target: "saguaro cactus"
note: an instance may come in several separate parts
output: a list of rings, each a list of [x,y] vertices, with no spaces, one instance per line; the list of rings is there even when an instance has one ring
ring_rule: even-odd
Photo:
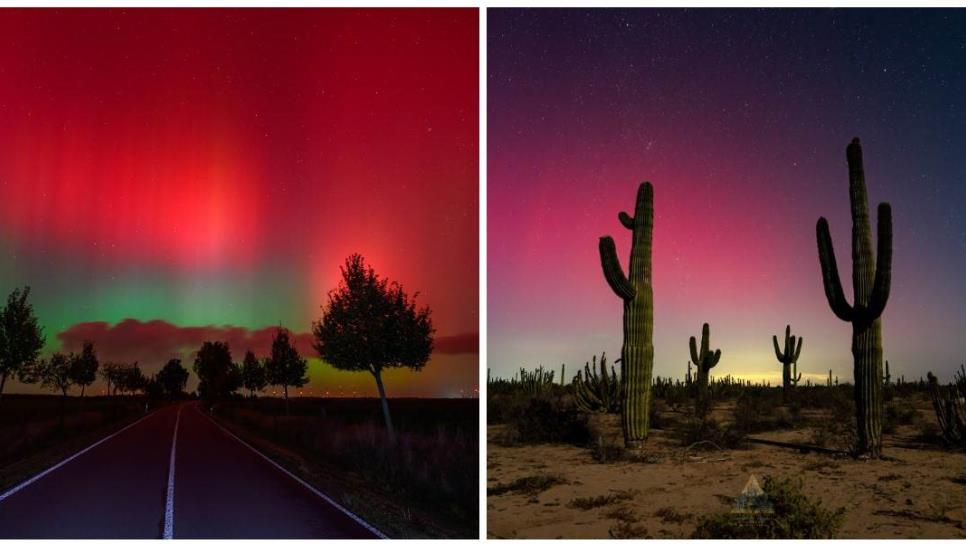
[[[603,271],[606,281],[624,304],[623,325],[623,341],[621,359],[621,403],[622,427],[626,449],[643,449],[648,434],[653,364],[653,301],[651,275],[652,236],[653,222],[653,188],[649,182],[645,182],[638,187],[634,217],[620,211],[618,218],[621,224],[632,231],[632,243],[629,274],[626,278],[617,258],[615,244],[610,236],[600,237],[599,249]]]
[[[790,334],[790,325],[786,325],[784,351],[780,348],[777,336],[773,335],[773,341],[776,357],[783,367],[783,401],[788,401],[792,388],[801,380],[801,374],[797,372],[797,361],[801,353],[803,338],[799,336],[796,348],[796,337]]]
[[[708,409],[709,400],[707,399],[708,389],[708,378],[710,369],[717,365],[721,355],[721,350],[719,349],[712,352],[709,347],[710,337],[709,325],[705,323],[702,328],[702,337],[700,351],[698,350],[695,336],[690,337],[690,349],[691,359],[697,369],[696,384],[696,414],[701,417],[705,415]]]
[[[834,314],[841,319],[853,323],[852,352],[854,361],[855,397],[858,438],[857,453],[862,456],[877,457],[881,456],[882,442],[881,436],[883,409],[882,383],[883,379],[881,325],[880,320],[890,293],[892,250],[892,215],[889,203],[881,203],[878,207],[878,240],[877,259],[873,252],[861,147],[858,138],[854,138],[847,149],[852,223],[852,267],[854,302],[851,306],[846,300],[839,276],[827,220],[823,216],[818,220],[816,229],[819,255],[825,293]]]

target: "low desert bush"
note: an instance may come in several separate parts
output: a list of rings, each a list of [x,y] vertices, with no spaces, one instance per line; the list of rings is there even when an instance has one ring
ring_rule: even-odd
[[[536,495],[554,486],[567,483],[565,479],[556,475],[541,474],[519,478],[507,484],[498,484],[487,489],[487,495],[501,495],[509,493],[528,495]]]
[[[895,399],[887,404],[884,416],[883,428],[883,432],[888,433],[893,433],[900,425],[910,425],[916,423],[919,418],[919,414],[913,402],[907,399]]]
[[[674,436],[681,445],[687,447],[696,447],[707,446],[712,449],[717,448],[727,449],[740,448],[744,442],[745,434],[739,427],[733,424],[722,424],[710,418],[690,418],[683,421],[674,430]]]
[[[591,435],[588,425],[587,415],[580,412],[568,396],[540,396],[531,398],[521,410],[509,417],[503,436],[497,437],[496,442],[501,445],[531,444],[538,443],[565,443],[583,446],[591,442]]]
[[[767,477],[764,483],[763,490],[772,508],[771,512],[764,511],[757,513],[721,513],[701,517],[692,538],[736,539],[825,539],[834,538],[844,520],[845,510],[841,508],[834,510],[827,509],[821,506],[821,501],[808,498],[802,491],[803,485],[801,480],[781,477]]]
[[[568,503],[568,507],[584,510],[588,510],[610,505],[632,499],[636,495],[636,491],[632,490],[620,490],[605,495],[601,495],[593,497],[575,498]]]

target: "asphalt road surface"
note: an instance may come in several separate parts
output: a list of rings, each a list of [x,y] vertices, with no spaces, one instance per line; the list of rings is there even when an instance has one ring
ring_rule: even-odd
[[[209,418],[197,401],[162,408],[77,455],[0,494],[0,538],[381,538],[382,534],[236,438]]]

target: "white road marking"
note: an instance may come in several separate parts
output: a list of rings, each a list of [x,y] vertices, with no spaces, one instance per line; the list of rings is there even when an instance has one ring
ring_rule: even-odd
[[[101,444],[118,435],[137,424],[142,422],[160,412],[161,410],[156,411],[135,421],[112,434],[96,442],[32,477],[0,494],[0,502],[8,498],[33,483]]]
[[[176,419],[173,435],[170,458],[166,497],[165,517],[164,520],[163,539],[172,539],[174,530],[174,491],[176,450],[177,436],[181,413],[184,407],[184,403],[179,407]]]
[[[367,522],[331,498],[283,467],[272,459],[268,457],[224,427],[210,416],[207,416],[213,423],[223,431],[279,470],[295,480],[316,495],[323,499],[346,515],[351,519],[365,528],[381,539],[388,539],[389,537]]]

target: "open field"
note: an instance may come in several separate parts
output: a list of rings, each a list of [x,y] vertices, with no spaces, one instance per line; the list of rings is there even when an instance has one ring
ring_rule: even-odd
[[[131,422],[158,406],[158,401],[149,402],[147,411],[144,397],[112,397],[94,396],[81,398],[72,396],[64,398],[58,395],[25,395],[5,394],[0,402],[0,490],[5,489],[51,465]]]
[[[779,388],[761,388],[718,401],[708,419],[713,422],[706,430],[698,429],[686,400],[655,400],[651,434],[643,458],[628,458],[624,455],[618,414],[583,414],[572,409],[567,387],[554,386],[555,392],[541,396],[507,392],[491,396],[490,407],[499,404],[504,408],[493,411],[488,430],[488,535],[493,538],[595,538],[619,537],[691,538],[703,516],[730,512],[752,475],[760,482],[775,476],[801,477],[804,496],[829,511],[845,510],[835,536],[843,538],[966,538],[966,453],[943,446],[927,394],[911,384],[886,403],[884,460],[860,460],[847,454],[852,423],[849,386],[800,388],[798,402],[782,406]],[[750,442],[751,438],[821,447],[813,451]]]
[[[390,406],[398,437],[398,445],[388,444],[378,399],[292,399],[288,417],[281,399],[233,400],[215,405],[215,417],[271,457],[335,498],[394,538],[474,538],[478,533],[478,399],[390,399]]]

